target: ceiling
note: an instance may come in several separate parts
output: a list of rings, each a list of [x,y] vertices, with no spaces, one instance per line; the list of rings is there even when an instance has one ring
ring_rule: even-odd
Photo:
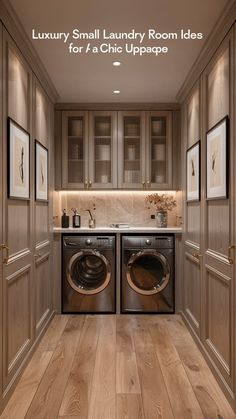
[[[210,32],[228,1],[224,0],[91,0],[42,0],[38,1],[26,0],[10,0],[13,7],[29,37],[32,38],[32,28],[39,32],[72,32],[74,28],[78,28],[81,32],[93,32],[95,28],[106,29],[107,33],[112,32],[129,32],[133,29],[137,32],[146,32],[150,29],[154,29],[158,32],[180,32],[181,29],[204,33],[204,40],[144,40],[142,46],[168,46],[168,53],[157,56],[150,54],[146,54],[141,57],[128,54],[69,54],[68,49],[69,43],[57,40],[32,40],[33,44],[58,92],[60,97],[58,102],[175,102],[177,93],[184,81]],[[103,40],[89,41],[95,45],[105,42],[124,46],[125,41]],[[79,45],[84,46],[88,41],[72,40],[75,46]],[[120,67],[113,67],[112,62],[117,59],[122,63]],[[114,88],[120,90],[119,96],[113,93]],[[140,46],[139,42],[130,40],[136,45]]]

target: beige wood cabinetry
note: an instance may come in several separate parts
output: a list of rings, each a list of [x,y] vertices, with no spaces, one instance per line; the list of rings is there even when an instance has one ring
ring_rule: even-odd
[[[3,167],[2,162],[3,150],[3,146],[2,135],[0,138],[0,243],[1,247],[0,252],[0,371],[4,370],[3,369],[3,360],[2,353],[3,339],[2,316],[2,306],[3,302],[2,298],[3,292],[3,263],[4,253],[5,249],[3,249],[3,214],[2,216],[3,206],[2,204],[3,200]],[[2,51],[2,25],[0,22],[0,91],[2,91],[2,72],[3,68]],[[0,101],[0,127],[1,133],[3,128],[2,113],[2,101]],[[0,398],[2,398],[3,385],[2,380],[2,374],[0,374]]]
[[[49,202],[42,202],[34,200],[34,204],[33,208],[34,214],[34,241],[33,245],[34,253],[34,292],[35,310],[34,327],[38,336],[47,322],[52,312],[52,286],[51,271],[50,267],[51,263],[51,243],[50,222],[51,218]],[[53,109],[51,104],[45,93],[35,77],[33,78],[33,104],[34,108],[33,131],[34,133],[33,138],[40,142],[42,145],[48,149],[48,155],[50,160],[53,147],[51,147],[51,141],[53,130],[52,124],[53,113]]]
[[[109,189],[117,187],[117,113],[110,111],[94,111],[89,113],[89,147],[88,170],[89,174],[88,187],[94,189]]]
[[[164,112],[158,111],[147,112],[146,115],[146,176],[145,180],[147,188],[156,189],[169,189],[173,188],[172,177],[172,168],[173,164],[172,151],[172,119],[173,113],[169,111]],[[177,125],[173,128],[177,131]]]
[[[182,312],[184,317],[230,402],[235,407],[234,397],[235,391],[235,355],[236,351],[235,342],[235,260],[234,249],[229,249],[235,242],[235,145],[235,69],[234,64],[236,57],[234,38],[235,28],[232,28],[201,74],[190,93],[186,97],[182,107],[183,122],[182,127],[182,137],[183,141],[182,158],[186,161],[186,149],[197,141],[201,141],[201,200],[197,202],[185,202],[185,227],[183,259],[184,263]],[[206,149],[207,131],[228,114],[229,117],[229,137],[228,141],[229,153],[228,169],[229,173],[229,188],[228,199],[207,200],[206,193]],[[186,166],[184,172],[184,196],[186,199]],[[233,264],[230,263],[229,256],[233,257]]]
[[[31,95],[32,83],[32,74],[29,67],[6,31],[4,29],[3,48],[3,174],[3,241],[9,248],[9,262],[3,265],[3,386],[4,392],[14,378],[33,342],[34,337],[33,320],[33,259],[32,255],[33,241],[33,201],[32,197],[34,185],[32,181],[33,177],[33,166],[30,167],[30,200],[7,199],[7,116],[11,117],[26,130],[30,133],[32,126],[31,113],[32,99]],[[33,144],[31,141],[30,156],[31,162],[34,156]]]
[[[201,242],[201,201],[199,201],[186,203],[185,214],[184,256],[183,294],[183,308],[185,315],[194,331],[200,336],[201,318]],[[182,133],[182,138],[185,142],[185,150],[201,139],[200,132],[201,121],[200,118],[200,83],[197,82],[186,101],[183,112],[183,116],[185,123],[184,129]],[[185,152],[183,156],[184,163],[185,165],[186,158]]]
[[[53,139],[53,100],[48,96],[32,70],[31,66],[15,43],[6,29],[2,28],[0,40],[0,55],[1,59],[0,78],[2,97],[0,108],[0,123],[2,131],[0,150],[0,244],[5,244],[9,249],[9,254],[6,261],[7,251],[0,251],[0,292],[1,342],[0,356],[1,372],[0,383],[1,387],[0,410],[6,403],[37,341],[53,314],[52,298],[51,257],[52,235],[49,228],[52,223],[51,202],[39,202],[35,200],[35,138],[49,150],[49,157],[53,150],[51,146]],[[7,156],[8,150],[7,121],[8,116],[12,118],[30,134],[30,200],[8,199],[7,182]],[[49,174],[49,196],[51,196],[53,177]],[[49,172],[53,175],[51,164],[49,164]]]
[[[87,163],[88,159],[88,113],[86,112],[70,111],[62,113],[62,188],[75,188],[82,189],[88,187],[88,167]]]
[[[173,129],[173,111],[167,111],[114,111],[56,111],[56,155],[61,157],[57,162],[56,167],[57,189],[171,189],[178,187],[177,181],[174,185],[172,179],[172,167],[177,167],[172,158],[172,129],[178,132],[179,128],[177,118]],[[178,155],[178,144],[174,144],[177,155]],[[62,125],[61,135],[58,126]],[[176,143],[178,143],[178,135],[176,135]],[[62,178],[59,177],[62,170]]]
[[[204,251],[203,268],[203,288],[202,292],[204,326],[202,332],[202,340],[207,351],[217,369],[232,390],[233,386],[232,371],[234,350],[233,341],[233,296],[232,292],[234,268],[229,262],[228,256],[229,248],[233,243],[233,202],[236,182],[232,175],[235,162],[233,154],[234,146],[233,127],[235,110],[232,106],[234,102],[230,82],[234,75],[230,57],[233,57],[233,40],[231,32],[215,56],[208,65],[203,75],[203,102],[206,106],[203,118],[203,128],[206,132],[226,115],[229,115],[230,125],[230,137],[228,142],[230,151],[229,169],[230,173],[229,186],[229,198],[225,200],[219,200],[203,201],[204,224],[203,229],[203,247]],[[205,176],[206,161],[204,159],[203,168],[203,176]]]
[[[118,113],[118,162],[119,160],[118,169],[118,188],[133,189],[144,187],[146,186],[145,177],[145,112],[139,111],[122,111]]]

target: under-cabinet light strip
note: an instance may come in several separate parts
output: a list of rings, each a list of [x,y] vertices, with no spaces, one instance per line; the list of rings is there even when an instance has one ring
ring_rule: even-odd
[[[86,190],[80,190],[74,191],[76,190],[71,190],[55,191],[61,194],[72,194],[76,195],[81,194],[89,194],[87,193],[96,194],[120,194],[120,195],[124,194],[128,195],[129,194],[141,194],[139,195],[148,194],[158,193],[161,194],[175,194],[179,192],[178,190],[166,190],[168,191],[160,190],[145,190],[141,191],[131,190],[97,190],[90,189]]]

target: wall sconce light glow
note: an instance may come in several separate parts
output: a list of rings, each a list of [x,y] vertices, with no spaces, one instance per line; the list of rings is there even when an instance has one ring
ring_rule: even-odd
[[[113,93],[116,94],[120,94],[120,90],[114,90]]]
[[[114,61],[113,64],[113,66],[117,67],[121,65],[121,62],[117,61]]]

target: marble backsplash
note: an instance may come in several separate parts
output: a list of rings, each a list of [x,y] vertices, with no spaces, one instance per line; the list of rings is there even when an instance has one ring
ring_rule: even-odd
[[[151,214],[155,214],[155,210],[152,206],[150,209],[145,201],[145,197],[151,193],[139,191],[85,191],[77,192],[62,191],[58,192],[54,192],[54,226],[61,226],[61,220],[62,210],[65,208],[70,218],[70,226],[72,223],[72,213],[71,208],[77,208],[81,218],[81,227],[88,227],[89,214],[83,210],[88,209],[92,211],[93,216],[96,220],[96,227],[103,227],[115,223],[128,223],[133,226],[147,226],[151,227],[156,225],[156,220],[151,218]],[[177,202],[177,206],[173,211],[168,213],[168,226],[174,227],[180,225],[180,220],[178,217],[182,215],[182,191],[175,192],[171,191],[170,194],[175,196]]]

